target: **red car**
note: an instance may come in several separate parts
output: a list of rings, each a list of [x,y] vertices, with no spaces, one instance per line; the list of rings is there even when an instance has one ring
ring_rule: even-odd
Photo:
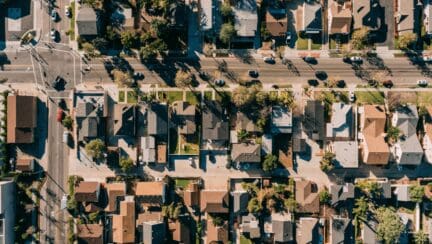
[[[62,109],[58,108],[57,113],[57,120],[58,122],[62,122],[64,114]]]

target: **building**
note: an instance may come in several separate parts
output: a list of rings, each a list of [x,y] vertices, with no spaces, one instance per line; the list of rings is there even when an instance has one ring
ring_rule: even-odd
[[[105,209],[105,211],[109,213],[112,212],[117,212],[118,208],[118,204],[122,197],[123,199],[126,194],[126,183],[122,182],[117,182],[113,183],[109,183],[105,184],[105,186],[108,198],[108,203]]]
[[[83,181],[82,181],[78,183],[78,184],[75,188],[75,194],[74,196],[76,201],[78,202],[95,203],[99,202],[100,191],[101,185],[99,182]]]
[[[207,33],[216,33],[215,29],[214,31],[214,26],[216,22],[216,17],[215,10],[216,6],[213,4],[214,0],[203,0],[199,1],[199,8],[200,24],[201,30]]]
[[[393,114],[392,121],[392,126],[398,128],[400,132],[399,138],[397,140],[391,148],[392,155],[394,160],[399,164],[404,165],[418,165],[421,163],[423,156],[423,149],[418,139],[416,131],[419,118],[416,105],[405,105],[397,108]]]
[[[191,243],[191,238],[190,227],[188,224],[181,221],[179,220],[175,220],[177,221],[171,222],[169,224],[169,229],[171,233],[172,237],[172,240],[177,243]]]
[[[236,191],[231,191],[231,192],[233,207],[232,211],[235,216],[241,215],[247,212],[247,207],[249,199],[249,193],[244,190],[234,190]]]
[[[320,202],[319,201],[318,186],[314,183],[308,180],[301,180],[295,182],[295,198],[298,204],[298,208],[297,212],[302,213],[318,213],[319,211]]]
[[[23,211],[22,209],[18,210],[15,206],[16,206],[16,192],[15,183],[12,181],[2,181],[0,184],[0,226],[2,226],[2,232],[0,232],[0,243],[14,243],[15,237],[15,231],[14,229],[15,225],[15,215],[16,211]]]
[[[153,103],[149,106],[147,114],[147,121],[148,125],[147,131],[148,129],[148,134],[162,140],[163,141],[167,141],[168,129],[168,108],[166,104]]]
[[[155,137],[151,136],[147,136],[145,137],[141,137],[141,144],[142,158],[142,162],[145,163],[155,163],[157,160],[156,154],[157,155],[156,141]]]
[[[135,243],[135,202],[133,196],[126,196],[124,200],[120,202],[120,210],[119,214],[112,215],[112,241],[115,243]]]
[[[411,201],[410,192],[410,185],[406,184],[399,184],[397,185],[391,186],[395,188],[393,192],[396,196],[397,201],[402,202],[409,202]]]
[[[287,134],[292,133],[292,127],[293,123],[292,118],[292,114],[288,107],[277,105],[276,105],[272,107],[271,118],[271,130],[273,134],[277,134],[282,133]]]
[[[206,101],[206,105],[202,109],[202,140],[210,144],[225,145],[229,139],[229,128],[226,111],[218,102],[214,101]]]
[[[402,35],[406,33],[413,33],[415,28],[415,23],[420,24],[414,19],[417,17],[416,10],[417,12],[416,6],[417,0],[397,0],[397,5],[396,3],[397,8],[395,12],[395,17],[397,33],[398,35]]]
[[[213,221],[209,219],[206,222],[206,240],[205,244],[222,243],[228,243],[229,237],[228,223],[226,221],[222,226],[218,226],[214,225]]]
[[[304,244],[313,243],[319,243],[320,237],[318,224],[318,220],[317,218],[307,217],[301,217],[296,227],[296,239],[297,243],[306,243]]]
[[[238,111],[236,117],[236,130],[238,131],[242,131],[242,130],[246,131],[250,133],[257,133],[263,131],[256,125],[255,120],[256,119],[251,117],[251,116],[244,113],[240,111]]]
[[[332,184],[330,187],[331,201],[332,205],[336,205],[350,199],[354,199],[355,195],[355,186],[351,183],[340,184]]]
[[[7,97],[7,135],[6,137],[7,143],[26,144],[34,142],[34,131],[37,126],[37,98],[33,96],[12,95]]]
[[[383,165],[388,163],[390,155],[390,151],[388,146],[385,140],[385,129],[387,116],[386,115],[384,106],[376,105],[366,105],[359,109],[360,117],[360,127],[361,133],[359,137],[361,141],[361,149],[362,159],[364,163],[368,164],[379,165]]]
[[[257,34],[258,22],[257,6],[256,1],[244,0],[238,0],[233,7],[234,19],[234,25],[236,32],[237,38],[234,40],[237,42],[249,42],[253,43]]]
[[[77,99],[75,110],[75,119],[77,124],[78,138],[78,142],[86,142],[90,141],[94,139],[99,139],[104,140],[106,132],[106,123],[105,119],[107,116],[107,106],[108,108],[107,99],[107,93],[93,93],[88,95],[78,94],[76,95]]]
[[[317,100],[308,100],[305,107],[303,122],[303,126],[304,130],[313,140],[317,140],[319,141],[324,140],[325,136],[325,129],[324,110],[324,106],[322,102]]]
[[[422,140],[423,147],[426,161],[429,163],[432,163],[432,106],[428,106],[427,109],[427,115],[424,122],[424,129],[425,133]]]
[[[273,38],[285,38],[286,34],[288,30],[288,20],[285,6],[279,7],[273,6],[269,6],[266,12],[265,21],[266,27],[269,32]]]
[[[375,220],[371,219],[362,225],[363,227],[361,230],[361,237],[364,243],[377,244],[381,243],[380,242],[377,235],[376,230],[378,224]]]
[[[327,140],[351,140],[354,136],[354,117],[352,105],[345,104],[340,102],[334,103],[332,105],[331,119],[330,123],[327,123],[326,128]]]
[[[374,1],[368,0],[352,0],[352,5],[353,11],[352,9],[354,24],[354,30],[361,29],[363,27],[367,27],[371,30],[377,30],[381,28],[382,20],[380,15],[383,10],[379,3]]]
[[[313,1],[305,1],[303,4],[303,11],[302,26],[302,30],[300,30],[306,34],[320,34],[322,30],[322,7],[320,3]]]
[[[136,127],[135,120],[136,112],[136,108],[134,105],[126,104],[115,104],[114,107],[114,116],[113,120],[114,120],[113,134],[116,136],[135,136]]]
[[[240,233],[246,236],[251,239],[261,238],[261,232],[259,224],[259,219],[257,219],[255,215],[248,213],[250,214],[240,217],[242,218],[240,226]]]
[[[161,221],[151,221],[147,222],[143,222],[143,243],[146,244],[156,244],[163,243],[165,242],[166,234],[166,226],[165,222]]]
[[[200,198],[200,202],[201,212],[214,213],[228,213],[229,211],[228,206],[229,208],[229,196],[227,191],[221,190],[202,190],[201,193]]]
[[[94,9],[90,7],[83,7],[79,9],[76,19],[76,23],[78,31],[78,35],[84,38],[90,39],[96,37],[99,33],[98,22],[98,18],[96,13]]]
[[[425,0],[424,3],[424,11],[423,16],[424,14],[423,24],[425,28],[425,31],[427,35],[432,35],[432,5],[431,7],[432,1],[430,0]]]
[[[135,192],[136,200],[151,205],[162,205],[166,200],[166,185],[164,182],[160,181],[155,181],[153,182],[137,182],[135,188]]]
[[[178,101],[180,102],[175,102],[173,105],[173,119],[174,123],[178,126],[178,130],[181,135],[191,135],[195,134],[196,130],[196,122],[195,124],[196,116],[196,106],[184,101]]]
[[[330,243],[334,244],[345,243],[349,244],[353,244],[355,243],[354,232],[354,228],[351,220],[352,219],[335,216],[333,216],[330,220],[331,231],[330,236]]]
[[[231,158],[232,162],[239,163],[260,163],[261,161],[261,146],[260,144],[250,143],[234,143],[236,144],[232,144],[231,154]]]
[[[351,1],[346,1],[341,4],[335,0],[331,0],[327,3],[329,3],[328,14],[328,29],[330,35],[347,35],[351,33],[352,16],[351,9],[352,6]]]
[[[23,172],[30,172],[34,171],[35,167],[35,160],[34,158],[24,157],[18,157],[17,161],[16,159],[15,169],[16,171]]]
[[[295,233],[294,230],[294,224],[292,220],[291,214],[287,212],[282,212],[278,213],[273,213],[265,220],[264,227],[264,233],[273,235],[273,241],[276,243],[286,243],[293,242]]]
[[[335,142],[331,142],[331,151],[335,154],[334,163],[335,167],[340,168],[358,168],[359,164],[359,146],[357,141],[333,141]]]
[[[102,224],[79,224],[75,227],[77,227],[77,235],[78,243],[97,244],[103,244],[104,242],[104,229]]]

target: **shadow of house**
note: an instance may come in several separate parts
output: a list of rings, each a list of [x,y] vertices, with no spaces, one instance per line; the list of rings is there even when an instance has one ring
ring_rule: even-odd
[[[7,0],[2,0],[0,3],[0,50],[6,49],[6,41],[15,41],[19,40],[24,33],[29,30],[33,28],[33,18],[32,14],[33,10],[33,5],[32,1],[28,0],[13,1]],[[20,24],[15,26],[20,28],[10,30],[8,20],[15,21],[20,21]]]
[[[322,8],[321,4],[314,2],[304,2],[303,7],[303,25],[302,34],[307,35],[311,35],[320,34],[323,28],[322,23]]]

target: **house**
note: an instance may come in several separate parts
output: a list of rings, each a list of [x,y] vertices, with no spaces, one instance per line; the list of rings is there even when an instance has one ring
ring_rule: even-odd
[[[288,20],[285,6],[280,7],[278,6],[269,6],[266,12],[265,20],[265,24],[267,29],[273,38],[285,38],[286,34],[288,30]]]
[[[190,135],[195,134],[196,130],[196,125],[195,121],[196,113],[196,106],[184,101],[178,101],[180,102],[175,102],[173,105],[173,116],[175,124],[178,125],[178,130],[181,135]]]
[[[169,27],[172,28],[181,29],[188,25],[187,19],[188,13],[187,11],[188,9],[186,6],[184,1],[177,1],[172,3],[171,3],[168,8],[168,19]]]
[[[157,161],[156,158],[157,150],[156,145],[156,141],[155,137],[151,136],[147,136],[145,137],[141,137],[141,145],[142,157],[142,161],[145,163],[154,163]]]
[[[229,237],[228,223],[226,221],[222,226],[218,226],[214,225],[213,221],[209,219],[206,222],[206,240],[205,244],[222,243],[228,243]]]
[[[117,136],[135,136],[135,131],[136,127],[135,122],[136,109],[134,105],[126,104],[115,104],[114,107],[114,125],[113,130],[114,128],[113,134]]]
[[[293,168],[294,163],[293,158],[293,148],[292,144],[293,140],[292,141],[291,137],[286,134],[280,134],[276,136],[275,137],[275,150],[278,156],[278,162],[286,168]]]
[[[396,27],[397,33],[399,36],[404,34],[407,33],[413,33],[415,28],[415,24],[418,22],[414,19],[417,17],[416,10],[417,12],[416,6],[417,0],[397,0],[395,15]]]
[[[308,180],[301,180],[295,182],[295,198],[298,203],[298,208],[297,212],[302,213],[318,213],[319,211],[320,202],[319,201],[318,186],[314,183]]]
[[[135,188],[135,194],[137,201],[151,205],[162,205],[166,200],[166,185],[164,182],[160,181],[155,181],[153,182],[137,182]]]
[[[424,129],[425,133],[422,140],[423,147],[426,161],[429,163],[432,163],[432,106],[429,106],[425,109],[427,109],[427,114],[424,125]]]
[[[302,29],[301,31],[306,34],[320,34],[323,28],[322,27],[322,7],[320,3],[313,1],[305,1],[303,4],[303,12],[302,25]]]
[[[282,133],[287,134],[292,133],[292,124],[293,126],[292,114],[288,107],[284,106],[276,105],[272,107],[271,118],[271,130],[273,134],[277,134]]]
[[[383,9],[378,2],[373,1],[369,0],[353,0],[352,3],[352,11],[354,23],[353,27],[355,31],[363,27],[367,27],[371,30],[377,30],[381,28],[382,21],[381,16]]]
[[[259,220],[255,215],[248,213],[250,214],[240,217],[242,218],[240,226],[240,233],[246,236],[251,239],[261,238],[261,232],[259,224]]]
[[[228,206],[229,208],[229,196],[227,191],[225,190],[203,190],[201,191],[200,200],[200,204],[201,212],[214,213],[228,213],[229,211]]]
[[[423,16],[424,14],[423,24],[425,28],[425,31],[427,35],[432,35],[432,5],[431,7],[432,1],[430,0],[425,0],[424,3],[424,11]]]
[[[30,96],[12,95],[7,97],[7,133],[6,137],[7,143],[27,144],[34,142],[34,131],[37,126],[37,98],[34,96]]]
[[[354,232],[354,228],[351,220],[352,219],[335,216],[333,216],[330,220],[330,224],[331,228],[330,232],[330,243],[334,244],[345,243],[349,244],[353,244],[355,243]]]
[[[96,37],[99,33],[98,22],[98,17],[94,9],[93,8],[84,6],[84,7],[80,8],[78,12],[78,14],[76,18],[76,24],[78,29],[78,33],[77,34],[82,37],[88,39]]]
[[[215,13],[216,9],[216,5],[215,5],[213,0],[202,0],[200,1],[199,2],[199,17],[200,15],[199,22],[199,27],[200,25],[202,31],[205,32],[215,32],[214,27],[214,26],[216,22],[216,15]]]
[[[416,105],[405,105],[397,108],[393,114],[392,121],[392,126],[398,128],[400,132],[399,138],[395,144],[391,147],[391,151],[394,159],[398,164],[405,165],[418,165],[421,163],[423,156],[423,150],[421,145],[417,136],[416,130],[419,118]]]
[[[147,124],[148,135],[150,135],[162,140],[165,141],[167,140],[168,130],[168,108],[166,104],[154,103],[153,103],[149,106],[147,114],[147,120],[148,126]]]
[[[115,243],[135,243],[135,202],[133,196],[126,196],[124,200],[120,202],[120,210],[119,214],[114,214],[112,217],[112,241]]]
[[[378,239],[377,233],[377,229],[376,229],[378,224],[375,220],[371,219],[364,223],[363,223],[361,231],[361,237],[364,243],[377,244],[381,243]]]
[[[109,183],[105,184],[105,186],[108,198],[108,203],[105,209],[105,212],[116,212],[118,208],[118,203],[121,197],[123,199],[126,194],[126,186],[125,182],[116,182],[114,183]]]
[[[264,155],[271,154],[273,154],[273,135],[269,133],[267,134],[263,134],[261,137],[261,145],[262,151]]]
[[[386,115],[384,106],[378,105],[366,105],[359,109],[360,117],[360,126],[361,134],[358,136],[361,140],[362,161],[367,164],[379,165],[383,165],[388,163],[390,155],[390,151],[385,139],[384,129],[385,130],[387,116]]]
[[[79,224],[75,227],[77,227],[77,235],[78,243],[99,244],[103,244],[104,242],[104,229],[102,224]]]
[[[147,222],[144,222],[143,225],[143,233],[142,231],[143,239],[143,243],[146,244],[155,244],[164,243],[166,238],[166,226],[165,222],[161,221],[151,221]]]
[[[185,190],[183,192],[183,200],[186,206],[188,206],[192,208],[195,208],[199,206],[200,202],[200,187],[198,183],[194,182],[190,183],[189,184]]]
[[[378,178],[374,179],[366,178],[357,178],[356,180],[355,178],[355,183],[367,181],[369,181],[373,182],[377,184],[380,190],[380,195],[376,197],[378,197],[384,200],[392,198],[392,187],[390,181],[386,178]]]
[[[75,117],[77,125],[78,137],[78,142],[87,142],[97,138],[104,140],[106,132],[106,124],[105,119],[107,116],[107,106],[107,93],[97,93],[87,96],[81,96],[77,95],[77,97],[81,97],[77,101],[75,111]]]
[[[330,35],[347,35],[351,33],[352,15],[351,9],[352,5],[351,1],[346,1],[341,4],[336,0],[327,1],[329,5],[328,12],[328,29]]]
[[[30,172],[34,171],[35,165],[35,160],[34,158],[24,157],[18,157],[17,161],[16,159],[15,169],[16,171],[23,172]]]
[[[410,185],[406,184],[400,184],[396,185],[391,186],[395,188],[395,189],[393,192],[396,196],[397,201],[402,202],[409,202],[411,201],[410,192]]]
[[[233,207],[232,211],[235,216],[237,216],[247,212],[247,207],[249,199],[249,194],[247,191],[243,190],[234,190],[236,191],[231,191],[231,192]]]
[[[236,121],[236,127],[237,131],[242,131],[242,130],[246,131],[250,133],[255,133],[263,131],[256,125],[255,120],[256,119],[252,118],[244,113],[240,111],[237,112]]]
[[[99,202],[100,190],[101,184],[98,182],[84,181],[80,181],[76,187],[75,185],[75,193],[74,197],[77,202],[82,202],[95,203]]]
[[[257,5],[255,0],[240,0],[235,2],[235,5],[231,8],[233,8],[234,20],[234,25],[236,32],[236,36],[235,42],[248,42],[253,43],[257,34],[258,22]]]
[[[352,105],[345,104],[340,102],[334,103],[332,105],[331,119],[330,123],[327,123],[326,128],[326,138],[329,140],[351,140],[354,136],[354,118]]]
[[[308,100],[305,107],[303,122],[303,127],[304,129],[309,135],[313,140],[317,140],[320,141],[324,139],[325,135],[325,129],[324,110],[324,106],[322,102],[317,100]]]
[[[294,224],[292,220],[291,214],[287,212],[282,212],[278,213],[273,213],[265,220],[264,227],[264,233],[273,235],[273,241],[276,243],[285,243],[294,241]]]
[[[231,160],[236,163],[260,163],[261,161],[261,146],[260,144],[250,143],[234,143],[236,144],[232,144],[231,155]]]
[[[354,199],[355,193],[355,186],[351,183],[346,183],[341,185],[339,184],[332,184],[330,187],[331,201],[332,205],[336,205],[349,199]]]
[[[191,243],[191,237],[190,228],[188,224],[183,222],[179,220],[175,220],[177,221],[171,222],[169,224],[169,229],[172,235],[172,240],[177,243]]]
[[[2,225],[2,233],[0,236],[0,243],[15,243],[15,234],[16,234],[14,229],[15,225],[16,211],[25,211],[22,209],[16,209],[16,189],[15,182],[11,181],[0,181],[0,222]]]
[[[205,106],[202,109],[202,140],[214,144],[218,144],[225,145],[229,138],[229,128],[226,111],[218,102],[214,101],[207,101]]]
[[[317,218],[307,217],[301,217],[296,227],[296,242],[300,244],[319,243],[320,237],[318,224],[318,220]]]
[[[340,168],[358,168],[359,162],[359,149],[358,142],[356,141],[333,141],[335,142],[331,142],[331,150],[335,155],[334,161],[335,167]]]
[[[131,7],[126,5],[118,4],[116,9],[112,14],[110,18],[111,23],[114,23],[122,27],[122,30],[133,30],[135,26],[134,21],[133,11]]]

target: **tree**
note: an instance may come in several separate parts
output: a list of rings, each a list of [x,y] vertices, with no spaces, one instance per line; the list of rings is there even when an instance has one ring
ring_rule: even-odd
[[[322,171],[327,172],[333,169],[334,165],[333,162],[335,155],[334,153],[327,151],[326,151],[320,162],[320,167]]]
[[[123,46],[125,49],[129,49],[133,47],[136,41],[136,33],[132,31],[123,31],[120,36],[121,42]]]
[[[416,34],[411,32],[412,33],[406,33],[399,36],[397,44],[398,48],[402,50],[405,50],[409,48],[414,44],[417,39],[417,35]]]
[[[118,39],[119,37],[119,35],[115,29],[111,26],[107,26],[106,29],[106,31],[105,35],[106,39],[110,41],[114,41]]]
[[[321,191],[320,190],[319,195],[320,203],[323,204],[329,204],[331,201],[331,196],[329,192],[326,189]]]
[[[379,240],[383,240],[387,243],[395,243],[400,236],[404,228],[404,226],[400,218],[392,207],[380,207],[376,212],[376,216],[378,223],[376,230]]]
[[[213,224],[216,226],[223,226],[224,222],[225,222],[223,218],[220,216],[211,216]]]
[[[398,139],[400,135],[400,131],[398,127],[390,126],[387,131],[387,135],[386,136],[387,141],[391,144],[395,143]]]
[[[287,91],[283,92],[281,92],[278,98],[278,102],[279,102],[283,104],[291,109],[293,109],[295,106],[294,98],[291,92]]]
[[[241,185],[243,189],[247,191],[250,195],[254,196],[258,196],[257,195],[259,191],[258,187],[253,183],[250,183],[242,182]]]
[[[165,19],[155,18],[157,19],[153,19],[150,24],[151,30],[155,36],[160,37],[165,33],[167,32],[168,24],[168,23]]]
[[[134,165],[134,163],[132,159],[128,157],[121,157],[119,164],[120,167],[123,172],[127,172],[131,170]]]
[[[165,42],[163,40],[159,39],[158,39],[145,46],[140,48],[140,55],[143,60],[147,60],[156,58],[158,54],[160,55],[165,51],[167,50],[167,46]]]
[[[85,42],[81,44],[82,48],[84,51],[86,53],[92,56],[93,55],[95,54],[95,50],[94,46],[91,43]]]
[[[251,103],[255,100],[255,95],[256,97],[257,90],[253,87],[238,86],[233,90],[232,97],[233,103],[238,107],[243,107],[250,104]]]
[[[362,181],[357,182],[356,187],[357,187],[367,196],[371,198],[376,198],[380,197],[382,192],[382,188],[377,182],[373,181],[362,180]]]
[[[92,40],[94,41],[92,41],[94,48],[95,48],[100,51],[107,50],[109,46],[109,42],[104,38],[98,37]]]
[[[190,72],[181,70],[178,70],[175,77],[175,83],[177,87],[181,88],[188,87],[192,84],[193,80],[193,76]]]
[[[369,38],[369,29],[366,27],[362,27],[362,28],[353,32],[351,39],[351,43],[354,49],[360,50],[363,49],[365,45],[367,45]]]
[[[224,18],[231,18],[233,14],[233,12],[231,7],[229,3],[229,1],[225,1],[221,6],[220,10],[221,14]]]
[[[413,201],[417,203],[421,203],[423,201],[424,193],[424,187],[419,185],[414,185],[416,186],[411,186],[409,190],[410,198]]]
[[[133,80],[129,73],[125,72],[122,71],[118,69],[115,69],[111,71],[111,73],[113,77],[114,82],[120,87],[129,87],[132,85],[133,81]]]
[[[175,220],[179,218],[180,214],[182,213],[183,205],[182,203],[175,203],[173,202],[169,205],[162,206],[162,216]]]
[[[98,211],[94,212],[93,212],[88,215],[89,222],[92,223],[97,223],[99,221],[100,217],[100,212]]]
[[[284,206],[288,211],[293,212],[295,211],[297,207],[297,203],[294,198],[289,198],[284,200]]]
[[[91,157],[96,160],[102,159],[104,155],[106,149],[105,144],[101,139],[95,139],[91,141],[85,145],[85,150],[87,154]]]
[[[259,91],[256,95],[256,99],[257,103],[263,106],[265,106],[267,103],[269,99],[269,94],[267,92]]]
[[[378,70],[380,71],[375,71],[372,75],[372,79],[379,83],[384,84],[389,81],[389,73],[388,71]]]
[[[262,205],[260,201],[259,201],[257,197],[255,197],[249,200],[248,204],[247,208],[250,213],[258,213],[262,211]]]
[[[429,240],[428,239],[428,235],[422,230],[417,231],[419,232],[414,233],[414,240],[415,244],[427,244]]]
[[[355,215],[356,219],[360,219],[364,221],[366,220],[369,206],[368,200],[363,196],[359,198],[358,197],[355,201],[355,204],[353,210],[353,214]]]
[[[232,23],[226,23],[222,25],[221,28],[219,35],[220,40],[224,43],[227,44],[229,44],[231,40],[232,37],[234,37],[236,32],[234,27]]]
[[[262,165],[263,170],[266,172],[272,171],[272,170],[277,168],[278,163],[278,159],[277,156],[271,154],[267,154],[265,157],[265,158]]]
[[[63,126],[69,130],[72,129],[73,121],[72,117],[69,115],[67,115],[67,117],[66,115],[62,121]]]

